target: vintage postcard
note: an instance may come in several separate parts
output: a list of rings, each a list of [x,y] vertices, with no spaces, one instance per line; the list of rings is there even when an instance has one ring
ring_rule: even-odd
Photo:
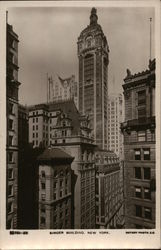
[[[0,6],[0,52],[1,64],[0,77],[1,81],[0,90],[0,113],[2,122],[0,126],[1,156],[1,248],[6,249],[141,249],[160,249],[160,243],[160,1],[1,1]]]

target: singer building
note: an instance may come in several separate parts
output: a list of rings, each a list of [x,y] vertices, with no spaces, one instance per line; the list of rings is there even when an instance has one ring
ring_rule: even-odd
[[[97,22],[98,18],[97,16],[96,9],[92,7],[90,18],[90,24],[83,30],[78,38],[78,47],[79,69],[79,111],[83,114],[88,114],[90,119],[93,131],[93,135],[96,143],[99,147],[103,149],[107,149],[107,97],[108,91],[107,74],[109,59],[109,49],[106,37],[103,32],[101,26]]]

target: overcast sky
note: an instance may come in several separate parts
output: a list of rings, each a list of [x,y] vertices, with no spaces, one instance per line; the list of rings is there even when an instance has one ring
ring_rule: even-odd
[[[45,7],[25,8],[8,8],[8,23],[12,25],[14,30],[19,36],[19,80],[22,83],[19,92],[19,99],[20,103],[29,105],[46,101],[47,97],[46,91],[47,79],[47,73],[50,75],[58,74],[62,77],[68,77],[74,73],[76,76],[76,80],[78,80],[78,68],[77,45],[77,40],[80,33],[89,23],[89,19],[91,8],[56,7],[44,8]],[[129,68],[133,74],[148,68],[150,40],[149,36],[150,32],[149,18],[153,17],[152,30],[152,37],[154,37],[154,8],[107,8],[97,8],[98,22],[101,25],[108,42],[110,51],[109,57],[110,61],[108,70],[109,74],[109,92],[122,92],[123,79],[126,77],[126,69]],[[154,57],[154,46],[152,46],[152,57]],[[151,44],[154,45],[154,40]]]

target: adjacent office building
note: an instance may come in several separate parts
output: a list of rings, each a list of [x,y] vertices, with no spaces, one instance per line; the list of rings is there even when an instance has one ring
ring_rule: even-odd
[[[6,141],[7,139],[6,153],[7,151],[6,180],[6,229],[12,229],[17,228],[17,207],[18,185],[18,91],[20,83],[18,80],[18,42],[19,42],[17,34],[13,30],[11,25],[7,24],[7,38],[6,51],[7,55],[6,62],[6,89],[7,93],[6,102],[7,136]]]
[[[79,110],[81,114],[88,114],[90,119],[91,125],[92,130],[93,128],[93,134],[95,142],[99,147],[103,149],[107,149],[107,106],[108,84],[108,73],[109,53],[109,49],[106,37],[103,32],[101,26],[97,22],[98,18],[97,13],[95,8],[92,8],[90,18],[90,24],[81,32],[77,42],[78,46],[79,72]]]
[[[78,90],[77,86],[77,82],[75,80],[75,75],[71,75],[71,76],[67,78],[63,78],[57,75],[54,75],[54,77],[48,77],[48,102],[50,102],[62,100],[73,99],[75,103],[76,107],[78,107],[78,95],[77,90]]]
[[[89,120],[87,116],[80,114],[77,109],[73,100],[68,100],[64,101],[54,102],[47,104],[42,104],[33,106],[29,108],[29,125],[31,129],[29,129],[29,137],[31,142],[35,139],[35,134],[33,137],[33,125],[34,127],[34,133],[38,133],[37,138],[39,138],[39,132],[42,137],[41,140],[44,138],[48,138],[47,144],[53,147],[59,148],[67,153],[73,157],[74,159],[71,165],[72,171],[72,190],[74,190],[72,200],[72,222],[71,227],[76,229],[95,228],[95,176],[94,153],[95,146],[91,131],[89,124]],[[43,128],[43,116],[48,118],[48,122],[44,128],[44,129],[48,131],[48,137],[44,136],[43,138],[43,131],[39,127],[39,122],[41,128]],[[35,132],[35,125],[37,126]],[[45,127],[48,126],[48,129]]]
[[[71,229],[72,219],[72,208],[71,210],[72,203],[71,199],[72,195],[71,184],[71,164],[74,158],[62,150],[58,148],[46,148],[44,152],[38,157],[39,169],[39,229]]]
[[[73,196],[72,200],[73,221],[72,219],[73,228],[78,229],[90,229],[95,228],[95,175],[94,152],[95,146],[94,141],[91,135],[91,130],[89,127],[89,122],[88,117],[79,114],[75,106],[73,104],[69,106],[70,112],[63,112],[58,115],[57,123],[53,126],[52,131],[52,146],[58,146],[62,149],[69,154],[74,157],[71,167],[73,172],[72,179],[72,184]]]
[[[48,108],[47,104],[37,104],[39,105],[35,105],[28,107],[29,113],[29,142],[33,144],[33,147],[44,147],[48,146],[48,142],[49,128],[48,123],[49,119],[48,112]]]
[[[121,173],[120,168],[120,162],[118,156],[114,152],[110,151],[97,150],[95,153],[96,175],[96,227],[100,229],[105,229],[110,228],[108,229],[124,228],[124,216],[123,185]]]
[[[125,220],[126,228],[146,228],[148,229],[155,228],[155,182],[156,176],[155,171],[156,167],[155,146],[156,139],[155,134],[155,60],[149,61],[149,68],[145,71],[132,75],[129,69],[127,71],[127,75],[124,81],[123,90],[124,88],[125,108],[125,121],[122,125],[122,129],[124,137],[124,142],[125,164],[124,168],[125,174]]]
[[[118,155],[121,160],[123,160],[123,135],[122,135],[120,127],[122,122],[124,121],[124,112],[123,99],[122,94],[112,94],[108,96],[108,144],[109,150],[113,151]]]
[[[29,170],[28,163],[27,155],[28,153],[28,136],[29,132],[28,121],[28,112],[27,107],[19,104],[18,107],[18,167],[18,201],[18,213],[17,228],[20,228],[25,226],[25,225],[24,221],[29,210],[28,206],[29,202],[24,202],[26,201],[26,197],[29,196],[29,188],[27,184],[28,184],[29,179],[28,178],[27,179]]]

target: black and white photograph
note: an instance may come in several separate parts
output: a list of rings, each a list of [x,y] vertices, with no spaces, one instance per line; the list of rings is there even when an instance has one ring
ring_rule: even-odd
[[[123,6],[104,5],[94,1],[87,5],[83,5],[76,1],[68,6],[61,1],[56,4],[21,6],[16,5],[7,7],[5,12],[6,32],[6,63],[5,67],[6,73],[5,79],[6,95],[6,133],[5,200],[5,230],[10,233],[34,230],[44,232],[50,229],[50,233],[60,231],[73,232],[77,230],[84,232],[90,230],[108,232],[130,230],[138,231],[153,234],[158,226],[157,217],[159,213],[157,206],[158,178],[160,159],[156,154],[156,143],[159,138],[157,131],[160,125],[156,116],[158,108],[156,97],[160,91],[160,85],[157,68],[159,63],[156,36],[156,6],[151,5]],[[156,94],[156,84],[159,90]]]

